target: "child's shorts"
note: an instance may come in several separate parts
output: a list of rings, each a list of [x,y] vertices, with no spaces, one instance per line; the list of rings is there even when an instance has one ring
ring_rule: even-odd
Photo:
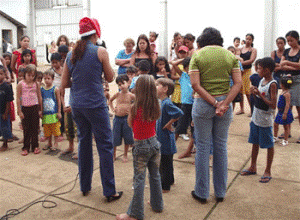
[[[128,125],[127,120],[128,116],[118,117],[120,116],[115,116],[113,120],[113,145],[114,147],[119,146],[122,144],[122,138],[124,138],[125,145],[130,145],[134,144],[133,134],[132,130]]]
[[[57,123],[49,124],[45,124],[43,125],[44,129],[44,136],[46,137],[50,137],[52,135],[56,137],[60,136],[61,134],[60,127],[61,125],[59,121]]]
[[[2,114],[0,114],[0,136],[2,136],[4,140],[12,139],[11,126],[10,122],[10,118],[8,114],[8,118],[7,120],[3,120],[2,118]]]
[[[252,121],[250,124],[250,133],[249,137],[248,142],[253,144],[257,144],[261,147],[259,148],[270,148],[274,147],[272,127],[262,127],[255,125]]]

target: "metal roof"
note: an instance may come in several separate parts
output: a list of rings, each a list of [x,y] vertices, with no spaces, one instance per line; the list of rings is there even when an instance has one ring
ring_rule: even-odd
[[[26,26],[16,20],[2,11],[0,9],[0,15],[7,19],[8,20],[12,23],[16,25],[17,27],[26,28]]]

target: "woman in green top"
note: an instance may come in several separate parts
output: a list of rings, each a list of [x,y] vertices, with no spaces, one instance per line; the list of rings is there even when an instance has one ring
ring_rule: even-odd
[[[197,40],[197,42],[201,49],[195,52],[190,63],[189,70],[192,86],[197,95],[194,102],[192,114],[195,129],[196,157],[195,161],[196,173],[196,182],[195,189],[192,193],[193,197],[202,203],[206,203],[209,193],[209,157],[211,145],[213,143],[213,174],[215,194],[217,201],[223,201],[226,192],[227,182],[227,140],[229,127],[232,117],[232,105],[230,104],[239,92],[242,84],[241,73],[238,61],[234,55],[222,47],[223,43],[223,39],[219,31],[213,28],[206,28]],[[234,84],[230,89],[230,77],[232,78]]]

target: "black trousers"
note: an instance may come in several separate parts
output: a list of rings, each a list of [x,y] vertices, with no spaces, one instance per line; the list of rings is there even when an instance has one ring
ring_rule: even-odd
[[[22,150],[26,150],[29,152],[31,146],[31,150],[34,151],[34,149],[39,147],[38,139],[39,123],[40,120],[38,112],[39,110],[39,105],[34,105],[36,106],[26,107],[22,106],[22,113],[24,114],[24,118],[22,121],[24,140],[24,144]]]
[[[162,189],[165,190],[170,190],[171,185],[175,184],[174,183],[174,177],[173,160],[173,154],[171,155],[167,155],[161,154],[160,172],[162,185]]]

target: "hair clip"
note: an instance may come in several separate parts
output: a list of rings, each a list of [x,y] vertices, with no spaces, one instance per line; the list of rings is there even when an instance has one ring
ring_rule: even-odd
[[[292,84],[292,80],[287,80],[288,85],[289,84]]]

